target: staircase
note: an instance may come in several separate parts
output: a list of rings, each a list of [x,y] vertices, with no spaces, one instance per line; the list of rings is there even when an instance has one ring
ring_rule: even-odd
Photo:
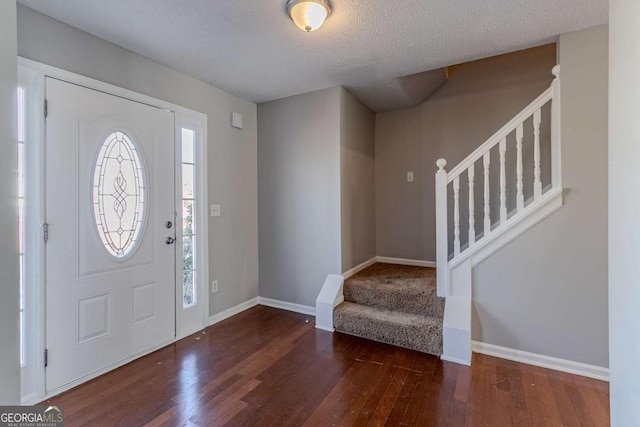
[[[442,355],[442,324],[444,313],[444,299],[437,296],[435,269],[429,268],[376,263],[346,280],[344,284],[344,302],[337,306],[333,313],[333,323],[337,331],[436,355]]]
[[[471,364],[471,319],[473,292],[473,268],[551,214],[562,206],[560,75],[560,69],[558,65],[551,71],[555,77],[551,86],[456,166],[446,171],[447,161],[439,158],[435,175],[436,245],[437,270],[377,263],[346,280],[341,275],[329,274],[316,301],[316,327],[328,331],[338,331],[441,356],[445,360],[467,365]]]
[[[560,66],[555,66],[551,72],[555,77],[550,87],[451,170],[445,170],[447,163],[445,159],[439,159],[436,164],[438,169],[435,175],[436,187],[436,254],[438,295],[446,298],[446,308],[443,323],[443,359],[464,364],[471,364],[471,319],[473,288],[473,268],[551,214],[562,206],[560,107]],[[542,129],[543,124],[549,129],[548,145],[543,145]],[[544,146],[548,146],[548,155],[542,156]],[[491,162],[498,165],[492,173]],[[546,121],[544,111],[549,111]]]

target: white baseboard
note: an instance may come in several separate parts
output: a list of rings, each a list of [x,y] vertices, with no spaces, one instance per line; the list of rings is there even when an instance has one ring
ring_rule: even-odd
[[[21,398],[21,405],[24,406],[33,406],[45,400],[43,397],[39,397],[38,393],[33,393],[29,395]]]
[[[376,262],[400,265],[417,266],[421,267],[425,267],[436,268],[436,261],[430,261],[416,260],[397,258],[377,256],[376,258]]]
[[[472,341],[472,351],[478,353],[514,361],[526,364],[537,366],[605,381],[609,382],[609,369],[601,367],[582,363],[543,355],[508,348],[490,344]]]
[[[185,329],[178,332],[177,337],[178,340],[184,338],[188,336],[196,333],[204,329],[207,325],[201,326],[203,325],[199,325],[189,328]]]
[[[443,355],[439,357],[441,358],[441,360],[458,364],[468,366],[470,366],[470,363],[466,360],[450,357],[448,357]]]
[[[210,326],[220,322],[242,312],[259,304],[259,298],[257,297],[250,300],[244,302],[222,312],[214,315],[210,317],[209,322]]]
[[[376,263],[378,257],[374,257],[370,259],[345,272],[341,274],[345,280],[346,279],[354,275],[368,267]]]
[[[284,301],[266,298],[262,297],[258,297],[258,304],[274,308],[276,308],[294,312],[315,316],[315,307],[308,306]]]

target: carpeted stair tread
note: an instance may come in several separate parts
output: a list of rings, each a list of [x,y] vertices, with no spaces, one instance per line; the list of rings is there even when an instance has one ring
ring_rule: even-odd
[[[345,301],[334,309],[334,326],[337,331],[369,339],[437,355],[442,355],[442,318],[428,316],[389,310]]]
[[[444,314],[444,299],[437,297],[436,278],[436,270],[432,268],[405,266],[381,263],[376,263],[346,280],[344,286],[344,296],[346,301],[384,309],[441,318]]]

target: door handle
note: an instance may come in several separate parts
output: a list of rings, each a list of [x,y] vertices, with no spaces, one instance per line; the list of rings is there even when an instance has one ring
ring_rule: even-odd
[[[166,244],[169,245],[174,244],[176,240],[174,237],[167,237],[165,241]]]

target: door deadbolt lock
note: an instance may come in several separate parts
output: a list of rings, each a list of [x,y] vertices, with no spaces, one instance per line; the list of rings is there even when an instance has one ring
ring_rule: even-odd
[[[165,227],[168,229],[172,228],[173,224],[171,221],[167,221],[165,224]]]
[[[176,242],[174,241],[177,240],[173,237],[167,237],[165,243],[168,245],[170,245]]]

